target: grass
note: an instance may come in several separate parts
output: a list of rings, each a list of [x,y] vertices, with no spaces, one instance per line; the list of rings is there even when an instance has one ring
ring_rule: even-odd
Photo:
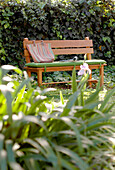
[[[71,96],[72,92],[72,90],[70,89],[56,88],[56,90],[54,91],[48,92],[45,94],[49,99],[53,99],[54,102],[59,103],[60,101],[60,91],[61,91],[65,102],[67,102],[68,98]],[[108,90],[107,89],[103,89],[105,90],[101,91],[99,96],[100,100],[102,100],[103,102],[104,97],[106,94]],[[90,93],[94,91],[94,89],[87,89],[87,92],[85,94],[86,97],[89,96]],[[111,97],[108,103],[109,104],[113,104],[111,103],[115,102],[115,95]],[[114,106],[111,111],[113,113],[115,113],[115,106]]]
[[[109,103],[107,104],[110,104],[114,102],[115,102],[115,95],[111,97]],[[113,113],[115,113],[115,104],[111,111]]]

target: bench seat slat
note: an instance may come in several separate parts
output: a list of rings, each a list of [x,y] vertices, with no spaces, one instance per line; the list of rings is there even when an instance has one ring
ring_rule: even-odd
[[[30,63],[26,63],[25,66],[32,67],[56,67],[67,66],[71,66],[82,65],[84,62],[84,60],[81,60],[74,62],[75,61],[71,62],[60,62],[62,61],[58,62],[46,63],[33,63],[35,62]],[[98,64],[98,65],[107,63],[104,61],[106,60],[86,60],[86,63],[90,65],[94,65]]]

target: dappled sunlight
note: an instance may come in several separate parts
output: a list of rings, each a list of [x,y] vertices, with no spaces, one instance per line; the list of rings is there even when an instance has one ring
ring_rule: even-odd
[[[113,137],[108,137],[108,139],[115,147],[115,135],[114,133]]]
[[[11,71],[12,71],[12,70],[19,74],[22,74],[22,71],[17,67],[10,65],[4,65],[0,67],[3,68],[1,69],[8,71],[6,72]]]
[[[0,90],[3,92],[8,92],[6,91],[10,92],[14,92],[14,88],[13,90],[10,86],[6,85],[0,85]]]
[[[5,78],[4,76],[2,80],[5,81],[9,81],[7,82],[12,81],[14,80],[8,76],[5,76]]]
[[[13,70],[17,69],[17,67],[10,65],[5,65],[1,66],[2,69],[9,70]]]
[[[99,94],[99,100],[102,101],[103,101],[105,96],[107,92],[107,89],[105,87]]]

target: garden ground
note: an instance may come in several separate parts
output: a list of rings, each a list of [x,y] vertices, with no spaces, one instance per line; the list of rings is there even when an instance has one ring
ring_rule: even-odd
[[[65,101],[66,100],[67,100],[72,93],[71,85],[67,84],[61,84],[59,85],[53,85],[54,88],[56,88],[56,90],[48,93],[46,94],[48,98],[51,98],[49,99],[53,98],[54,100],[54,101],[58,102],[60,99],[60,92],[61,90]],[[110,89],[111,89],[115,87],[115,66],[106,66],[104,70],[104,89],[101,93],[102,96],[104,96],[109,88]],[[93,78],[95,79],[99,79],[98,74],[99,76],[99,72],[100,71],[96,70],[94,71],[93,72]],[[111,102],[115,101],[115,96],[113,96],[110,101]],[[91,90],[92,89],[87,89],[87,93],[89,93]],[[46,88],[46,86],[43,87]],[[47,87],[49,87],[48,85]],[[94,90],[93,88],[92,90]],[[61,77],[61,74],[60,75]]]

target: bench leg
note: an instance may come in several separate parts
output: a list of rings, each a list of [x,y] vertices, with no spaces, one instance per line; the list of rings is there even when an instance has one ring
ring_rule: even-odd
[[[92,82],[90,81],[88,82],[90,89],[92,86]],[[92,78],[92,72],[89,76],[89,80],[93,79]]]
[[[27,70],[27,73],[30,78],[31,76],[31,71],[29,70]]]
[[[100,70],[101,81],[100,82],[100,88],[104,83],[104,67],[105,66],[101,65]]]
[[[38,82],[38,86],[41,86],[42,84],[42,71],[40,70],[38,70],[37,74]]]

